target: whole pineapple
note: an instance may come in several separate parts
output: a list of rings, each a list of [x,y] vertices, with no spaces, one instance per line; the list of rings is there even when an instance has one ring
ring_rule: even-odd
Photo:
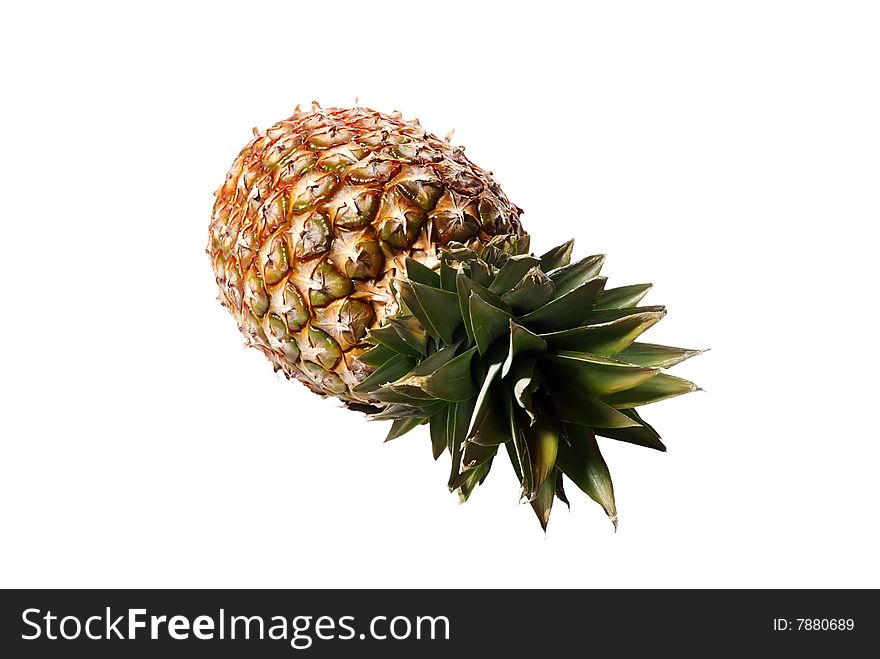
[[[208,248],[223,304],[230,310],[250,345],[262,351],[279,371],[304,383],[319,394],[336,396],[354,407],[374,401],[369,395],[352,391],[372,370],[360,362],[368,330],[379,326],[399,309],[391,285],[409,257],[430,267],[438,266],[438,248],[451,243],[484,243],[498,234],[522,235],[519,209],[511,203],[488,173],[467,160],[462,150],[426,132],[417,122],[363,108],[321,109],[316,103],[308,113],[300,111],[255,136],[235,160],[222,187],[216,192]]]
[[[569,503],[564,488],[566,478],[599,504],[617,526],[617,512],[612,481],[596,437],[665,450],[659,434],[635,409],[698,389],[694,384],[664,371],[702,351],[639,342],[639,337],[666,314],[663,306],[639,306],[651,284],[606,288],[602,254],[572,261],[573,240],[538,256],[530,253],[530,241],[519,223],[520,209],[510,203],[490,175],[469,161],[460,150],[424,131],[418,124],[363,108],[323,110],[316,105],[258,134],[241,152],[216,196],[208,245],[222,300],[251,344],[261,350],[278,369],[322,395],[333,395],[377,420],[393,420],[388,440],[427,425],[434,458],[448,452],[452,458],[448,486],[465,500],[488,475],[496,456],[506,454],[525,497],[546,529],[554,499]]]

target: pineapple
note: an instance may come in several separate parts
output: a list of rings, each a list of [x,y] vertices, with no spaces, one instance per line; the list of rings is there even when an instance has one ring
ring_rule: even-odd
[[[601,254],[571,262],[573,240],[536,257],[519,219],[522,210],[511,204],[489,174],[469,161],[460,149],[424,131],[417,122],[363,108],[323,110],[316,105],[260,133],[243,149],[216,195],[208,248],[223,304],[231,311],[248,343],[263,352],[278,371],[375,418],[393,420],[387,440],[427,424],[435,460],[446,451],[453,457],[448,487],[464,500],[484,481],[502,445],[522,489],[545,530],[555,498],[569,504],[563,487],[566,477],[599,504],[617,527],[617,512],[609,470],[601,454],[597,436],[666,451],[659,435],[634,408],[698,389],[694,384],[663,371],[701,352],[636,341],[666,314],[662,306],[638,306],[651,284],[606,288]]]
[[[335,396],[357,409],[374,402],[370,396],[353,390],[370,372],[359,360],[368,332],[398,310],[390,285],[408,257],[434,268],[439,263],[437,250],[451,242],[484,242],[496,234],[522,234],[519,209],[511,203],[489,174],[469,161],[462,150],[426,132],[417,122],[363,108],[323,110],[315,103],[309,113],[296,110],[293,116],[254,136],[237,157],[215,199],[207,251],[212,261],[221,300],[235,318],[248,344],[262,351],[278,372],[302,382],[319,394]]]

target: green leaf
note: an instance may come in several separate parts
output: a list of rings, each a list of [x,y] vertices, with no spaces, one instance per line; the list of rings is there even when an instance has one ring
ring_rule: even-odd
[[[519,355],[530,351],[539,352],[543,352],[547,350],[547,345],[546,341],[511,319],[509,322],[510,334],[510,345],[507,357],[504,363],[502,371],[502,376],[507,377],[511,370],[515,358]]]
[[[420,352],[407,344],[393,326],[389,325],[369,330],[368,339],[374,342],[385,346],[391,349],[394,353],[417,358],[421,356]]]
[[[427,345],[428,335],[424,328],[415,317],[389,317],[388,320],[400,337],[404,342],[423,356],[427,355]]]
[[[595,501],[601,505],[617,529],[617,515],[612,482],[608,468],[601,454],[593,432],[585,426],[565,425],[565,431],[570,443],[560,442],[558,451],[557,462],[560,469],[582,490]]]
[[[472,328],[473,338],[481,356],[486,353],[493,341],[507,333],[509,329],[510,314],[486,302],[476,293],[471,293],[468,311]]]
[[[462,319],[460,314],[457,296],[453,293],[412,281],[411,286],[428,322],[435,329],[437,336],[447,344],[454,343],[454,333],[461,323]]]
[[[391,359],[380,367],[364,380],[351,390],[357,393],[368,393],[383,386],[389,382],[393,382],[407,374],[417,363],[414,358],[401,355]]]
[[[559,432],[546,416],[539,416],[534,424],[522,428],[526,438],[532,469],[534,488],[539,488],[551,473],[556,464],[559,441]]]
[[[499,444],[489,445],[484,445],[471,441],[465,441],[463,446],[461,470],[462,473],[471,470],[493,458],[496,453]]]
[[[641,425],[627,428],[595,428],[595,433],[598,435],[629,443],[665,452],[666,447],[661,440],[659,435],[654,428],[642,419],[634,409],[623,409],[619,411]]]
[[[704,350],[685,349],[645,343],[633,343],[619,354],[618,358],[627,362],[647,366],[661,368],[668,368],[697,355],[702,354]]]
[[[531,498],[533,486],[532,470],[530,457],[528,451],[528,445],[522,432],[517,418],[517,414],[511,397],[503,395],[502,400],[504,404],[510,431],[510,434],[521,473],[521,484],[523,492],[527,498]]]
[[[625,309],[591,310],[582,325],[592,325],[608,323],[619,319],[625,317],[640,313],[659,312],[665,312],[665,306],[654,306],[636,307]]]
[[[626,428],[639,425],[634,420],[620,411],[604,403],[597,398],[581,390],[567,381],[559,380],[551,383],[550,398],[560,418],[566,422],[598,428]]]
[[[424,423],[425,419],[414,417],[408,418],[401,418],[394,421],[390,430],[384,441],[387,442],[397,438],[405,434],[416,427]]]
[[[556,481],[555,477],[547,477],[539,487],[534,497],[530,500],[530,504],[538,518],[542,528],[546,532],[547,527],[556,491]]]
[[[432,415],[443,405],[443,401],[434,401],[427,405],[423,406],[415,406],[404,404],[390,404],[381,411],[369,416],[369,420],[392,420],[408,418],[416,418],[423,419]]]
[[[387,346],[383,344],[378,344],[359,355],[358,360],[363,364],[373,367],[378,367],[397,355],[398,353]]]
[[[599,275],[605,259],[605,255],[593,255],[585,258],[575,263],[550,271],[548,274],[556,286],[556,296],[560,297],[573,290]]]
[[[559,498],[570,510],[570,504],[568,499],[564,490],[563,479],[563,474],[561,470],[560,471],[557,466],[556,473],[556,477],[555,481],[556,485],[555,489],[557,498]]]
[[[665,311],[636,313],[605,323],[581,326],[557,332],[541,334],[552,350],[571,350],[609,356],[615,355],[626,348],[640,335],[664,317]]]
[[[542,354],[540,369],[552,382],[554,378],[559,378],[583,389],[589,393],[604,396],[632,388],[652,378],[657,377],[658,369],[636,366],[590,353],[570,352],[553,353]]]
[[[683,394],[698,390],[697,386],[692,382],[673,376],[664,373],[660,373],[647,381],[627,390],[601,396],[602,400],[608,404],[619,409],[628,408],[649,404]]]
[[[449,443],[448,447],[452,454],[452,461],[450,477],[448,483],[450,490],[456,489],[460,473],[460,467],[462,451],[462,446],[473,409],[475,400],[471,399],[450,405],[447,421],[447,438]]]
[[[574,244],[574,240],[572,239],[550,250],[540,257],[541,264],[540,269],[546,273],[552,270],[569,265]]]
[[[542,307],[520,318],[520,322],[539,332],[552,332],[568,329],[580,325],[589,314],[593,301],[604,287],[606,281],[605,277],[596,277],[550,302]]]
[[[436,398],[448,401],[464,401],[474,397],[477,392],[471,372],[471,362],[477,348],[473,348],[455,357],[433,372],[422,375],[410,374],[394,384],[416,387]]]
[[[622,309],[635,307],[638,303],[646,294],[652,286],[651,283],[626,286],[610,289],[603,292],[594,305],[594,309],[598,310],[611,309]]]
[[[441,284],[440,274],[414,259],[408,257],[405,259],[406,275],[409,280],[413,282],[417,282],[430,287],[436,288],[440,288]]]
[[[436,461],[448,447],[447,431],[448,405],[445,405],[429,418],[429,423],[433,457]]]
[[[479,286],[486,287],[490,285],[493,279],[493,270],[488,264],[481,260],[476,260],[469,263],[469,272],[471,280]]]
[[[512,467],[519,482],[522,483],[523,479],[522,470],[517,455],[515,446],[513,441],[507,441],[504,445],[507,452]]]
[[[489,365],[486,375],[481,385],[479,393],[476,400],[474,411],[466,436],[467,438],[471,438],[474,432],[483,422],[489,410],[491,401],[490,390],[501,369],[501,363],[497,362]]]
[[[491,404],[472,432],[471,441],[482,446],[496,446],[510,442],[511,438],[509,424],[499,392],[493,392],[490,396]]]
[[[483,287],[479,285],[462,273],[458,273],[456,277],[456,281],[459,309],[460,314],[463,320],[469,341],[473,341],[473,331],[471,320],[469,303],[471,295],[475,294],[485,302],[499,308],[503,308],[503,303],[500,298]]]
[[[535,357],[525,357],[514,362],[510,375],[512,386],[513,399],[528,416],[532,424],[537,420],[537,414],[531,396],[539,387],[540,382],[539,375],[536,371],[536,365],[537,361]]]
[[[442,259],[440,267],[440,286],[443,290],[455,293],[457,292],[456,277],[457,272],[456,269],[449,265],[448,260]]]
[[[454,344],[443,348],[432,354],[419,363],[410,374],[419,376],[430,375],[453,359],[456,355],[457,351],[462,342],[457,342]]]
[[[470,471],[459,487],[459,498],[462,503],[468,500],[475,488],[484,481],[491,468],[492,457],[486,462],[482,463]]]
[[[381,402],[392,404],[402,404],[419,408],[435,399],[427,397],[427,394],[413,387],[401,387],[391,384],[370,392],[371,397]]]
[[[520,282],[512,289],[502,295],[501,300],[518,314],[525,314],[536,310],[548,303],[553,297],[555,293],[555,286],[548,276],[537,267],[529,270]]]
[[[514,288],[530,270],[536,267],[541,263],[539,258],[528,255],[511,256],[500,269],[494,280],[489,287],[490,291],[497,294],[501,294]]]

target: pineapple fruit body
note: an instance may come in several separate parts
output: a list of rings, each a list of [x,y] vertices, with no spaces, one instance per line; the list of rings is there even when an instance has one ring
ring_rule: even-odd
[[[334,396],[353,406],[378,403],[368,395],[352,391],[372,370],[360,360],[368,330],[378,327],[399,310],[392,283],[409,257],[432,268],[438,265],[438,250],[450,243],[486,243],[493,235],[523,235],[519,209],[510,202],[490,174],[466,159],[463,150],[425,131],[417,122],[363,108],[325,109],[314,106],[256,134],[236,158],[221,188],[216,192],[208,248],[222,302],[232,314],[249,344],[263,352],[276,369],[320,394]]]

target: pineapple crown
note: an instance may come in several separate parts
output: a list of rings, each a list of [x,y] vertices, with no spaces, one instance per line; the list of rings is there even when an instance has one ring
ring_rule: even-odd
[[[376,370],[355,389],[386,405],[371,418],[394,420],[386,442],[428,423],[435,460],[447,449],[453,458],[448,487],[465,500],[487,476],[500,446],[504,447],[526,497],[545,530],[555,497],[569,505],[563,487],[563,473],[602,507],[617,528],[617,515],[610,472],[599,450],[596,435],[665,451],[659,435],[634,408],[698,389],[694,384],[662,370],[701,352],[634,341],[666,314],[664,306],[636,306],[652,285],[644,284],[605,289],[606,278],[599,275],[605,256],[592,255],[571,264],[572,240],[539,257],[529,254],[529,236],[497,236],[484,245],[451,243],[441,254],[439,269],[433,270],[410,258],[406,262],[406,275],[395,282],[401,311],[368,335],[372,346],[359,359]]]

